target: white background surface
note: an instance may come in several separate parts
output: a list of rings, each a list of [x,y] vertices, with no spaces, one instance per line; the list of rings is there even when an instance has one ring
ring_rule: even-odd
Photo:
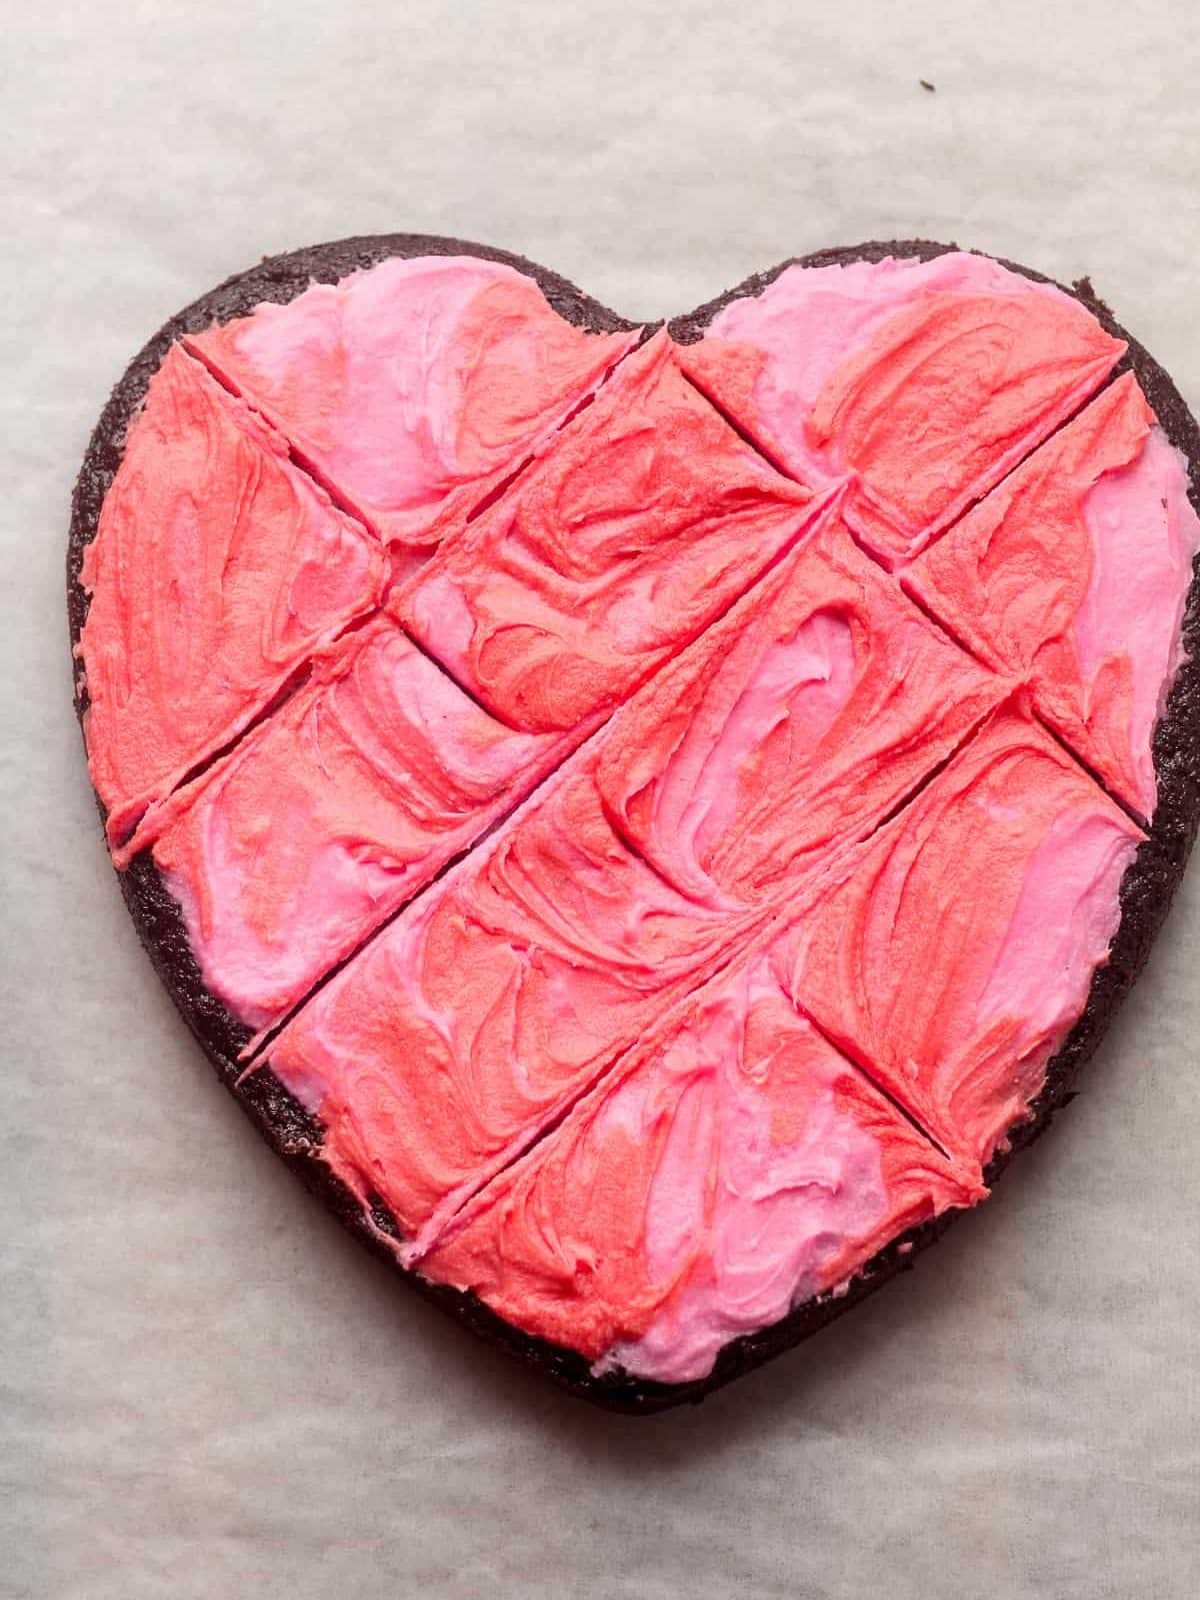
[[[1183,892],[1143,982],[1062,1123],[912,1275],[800,1350],[694,1410],[646,1422],[606,1417],[549,1390],[412,1300],[301,1192],[220,1089],[143,958],[104,853],[72,715],[61,575],[70,487],[94,419],[126,360],[175,308],[262,254],[357,232],[409,229],[461,234],[532,255],[631,316],[670,314],[795,251],[915,232],[977,245],[1070,279],[1084,272],[1200,405],[1197,49],[1191,0],[1100,3],[595,3],[116,3],[8,2],[3,11],[2,584],[0,751],[5,1077],[0,1182],[8,1192],[0,1248],[0,1596],[8,1597],[497,1597],[909,1597],[1191,1600],[1200,1586],[1200,1103],[1196,1081],[1200,875]]]

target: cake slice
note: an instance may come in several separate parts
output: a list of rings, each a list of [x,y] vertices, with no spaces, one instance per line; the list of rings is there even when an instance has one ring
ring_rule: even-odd
[[[324,644],[380,602],[385,572],[383,553],[362,527],[334,507],[325,493],[289,462],[286,444],[271,428],[222,390],[201,365],[174,344],[150,381],[143,406],[129,426],[119,468],[104,499],[94,538],[83,553],[80,582],[91,600],[77,646],[87,674],[84,728],[93,783],[106,810],[109,843],[120,866],[152,835],[156,810],[175,788],[250,724]]]
[[[520,734],[498,723],[466,696],[387,616],[378,618],[320,661],[311,683],[199,781],[176,797],[153,848],[153,858],[184,914],[189,940],[206,984],[250,1030],[266,1029],[276,1022],[390,913],[424,887],[444,865],[513,807],[565,754],[562,736]]]
[[[599,1379],[610,1373],[660,1386],[709,1380],[721,1351],[818,1300],[834,1300],[890,1241],[982,1196],[983,1191],[917,1131],[794,1007],[775,974],[769,945],[695,993],[675,1019],[630,1055],[540,1143],[477,1196],[418,1265],[423,1277],[472,1294],[527,1335],[580,1351]]]
[[[679,372],[675,347],[662,331],[623,364],[595,400],[528,474],[393,597],[392,606],[413,634],[494,715],[525,732],[569,728],[649,675],[713,621],[795,540],[824,502],[777,474],[705,402]]]
[[[846,513],[861,540],[886,563],[915,554],[988,490],[1102,384],[1126,349],[1081,304],[1057,287],[980,255],[950,250],[929,255],[886,255],[792,263],[724,298],[713,314],[707,308],[675,325],[681,338],[704,337],[684,347],[683,365],[701,387],[799,481],[815,488],[839,480],[851,484]]]
[[[814,905],[796,921],[776,958],[787,963],[789,995],[958,1162],[983,1170],[1029,1114],[1045,1084],[1048,1064],[1085,1008],[1094,972],[1105,963],[1121,919],[1120,888],[1144,834],[1019,705],[1007,706],[901,813],[836,870]]]
[[[470,254],[393,256],[330,283],[315,283],[285,304],[262,303],[247,314],[191,334],[188,347],[286,436],[299,458],[390,545],[401,564],[436,546],[586,398],[639,339],[640,329],[611,317],[592,320],[616,324],[612,331],[598,332],[558,314],[535,279],[506,262]]]
[[[1182,660],[1181,621],[1193,559],[1200,544],[1200,520],[1189,502],[1186,459],[1166,440],[1132,373],[1125,373],[1020,466],[1000,487],[903,572],[904,586],[981,657],[1031,683],[1034,706],[1122,802],[1146,819],[1153,815],[1157,798],[1151,738]]]
[[[975,663],[923,616],[855,545],[834,511],[716,626],[653,679],[599,745],[598,781],[608,812],[621,832],[671,883],[703,902],[766,904],[830,863],[904,800],[958,746],[1011,689],[1010,680]]]

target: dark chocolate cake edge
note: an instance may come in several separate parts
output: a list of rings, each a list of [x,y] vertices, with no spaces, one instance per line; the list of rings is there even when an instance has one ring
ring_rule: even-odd
[[[906,1268],[964,1212],[949,1211],[898,1236],[861,1269],[847,1287],[800,1304],[780,1321],[725,1345],[707,1378],[671,1386],[614,1373],[597,1376],[579,1353],[527,1335],[491,1311],[475,1295],[432,1283],[400,1264],[387,1239],[396,1226],[380,1206],[369,1221],[357,1200],[319,1157],[322,1126],[265,1067],[246,1073],[237,1058],[251,1033],[204,984],[188,940],[181,911],[148,851],[118,876],[131,916],[161,980],[222,1080],[270,1146],[343,1224],[422,1294],[480,1335],[577,1395],[610,1410],[643,1415],[694,1402],[808,1338]],[[149,379],[178,337],[245,314],[262,301],[286,303],[314,282],[330,282],[394,256],[469,254],[510,265],[535,279],[560,316],[592,332],[611,332],[639,326],[604,307],[562,278],[514,254],[453,239],[399,234],[353,238],[273,257],[221,284],[169,320],[135,357],[113,391],[93,434],[74,490],[67,561],[67,594],[77,713],[82,721],[87,698],[76,651],[88,603],[79,580],[83,551],[95,534],[103,499],[119,465],[127,428],[141,406]],[[1193,573],[1182,630],[1187,654],[1155,730],[1153,752],[1160,796],[1148,834],[1120,885],[1121,920],[1106,965],[1096,970],[1083,1013],[1048,1067],[1042,1090],[984,1176],[993,1184],[1018,1150],[1035,1141],[1074,1094],[1079,1071],[1094,1051],[1143,965],[1183,873],[1200,821],[1200,577]],[[1200,430],[1168,374],[1119,324],[1085,278],[1068,289],[1129,351],[1116,371],[1133,369],[1167,436],[1189,462],[1189,498],[1200,513]],[[790,265],[825,266],[896,256],[929,260],[958,246],[911,239],[829,249],[781,262],[668,324],[679,343],[694,342],[729,301],[760,293]],[[1033,281],[1055,280],[1004,258],[992,258]]]

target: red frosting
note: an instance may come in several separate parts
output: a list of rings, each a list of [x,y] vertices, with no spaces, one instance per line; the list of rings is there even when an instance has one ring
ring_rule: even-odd
[[[599,783],[608,812],[627,839],[670,881],[702,902],[763,902],[785,884],[795,884],[870,829],[970,732],[1006,691],[1005,680],[979,668],[897,595],[879,570],[857,550],[836,514],[804,541],[707,636],[660,672],[600,746]]]
[[[103,503],[97,535],[85,552],[81,579],[92,600],[80,642],[90,703],[85,726],[92,780],[108,811],[108,835],[119,865],[151,834],[152,817],[132,841],[129,834],[192,770],[244,728],[324,642],[378,601],[383,577],[383,557],[364,529],[335,510],[324,493],[289,463],[286,442],[218,386],[200,366],[175,345],[151,381],[143,409],[129,430],[120,467]]]
[[[1132,374],[1124,374],[905,572],[905,586],[984,659],[1031,680],[1035,706],[1121,799],[1144,816],[1152,815],[1157,795],[1150,741],[1178,662],[1180,626],[1193,555],[1200,544],[1200,522],[1188,501],[1186,464],[1165,440]]]
[[[964,749],[945,771],[845,866],[797,924],[776,958],[786,968],[789,993],[946,1149],[962,1161],[983,1164],[1027,1109],[1042,1083],[1046,1063],[1082,1010],[1093,968],[1104,960],[1119,918],[1116,889],[1142,835],[1044,731],[1012,707]]]
[[[385,617],[345,641],[318,666],[314,681],[172,806],[176,816],[154,845],[154,857],[185,910],[190,941],[208,985],[244,1020],[258,1029],[274,1023],[365,936],[537,782],[562,755],[562,739],[513,733],[476,705]]]
[[[510,267],[469,256],[390,259],[333,285],[315,285],[285,305],[262,304],[251,316],[213,327],[188,342],[224,381],[282,429],[304,462],[387,541],[401,547],[431,548],[450,532],[601,382],[608,368],[637,342],[638,330],[603,336],[589,335],[552,311],[536,282]]]
[[[1022,458],[1100,384],[1124,351],[1078,302],[1052,286],[1013,274],[987,258],[952,251],[927,262],[911,259],[783,271],[760,295],[734,300],[717,315],[702,343],[685,348],[682,360],[697,382],[801,481],[814,487],[840,478],[852,480],[846,511],[859,536],[887,562],[917,551]]]
[[[536,1148],[501,1176],[420,1264],[425,1276],[473,1291],[532,1334],[579,1349],[588,1358],[671,1382],[703,1377],[723,1343],[778,1319],[795,1303],[843,1283],[892,1237],[952,1206],[969,1204],[981,1195],[792,1007],[771,971],[767,955],[712,980],[652,1041],[638,1048]]]
[[[526,730],[565,729],[626,692],[714,619],[800,530],[812,497],[768,468],[680,375],[673,347],[664,331],[623,364],[603,390],[539,464],[427,567],[396,603],[415,636],[503,721]]]

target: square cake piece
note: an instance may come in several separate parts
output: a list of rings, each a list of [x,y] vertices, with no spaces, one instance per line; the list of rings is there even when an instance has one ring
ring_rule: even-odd
[[[571,727],[651,674],[714,621],[810,524],[823,502],[774,471],[702,399],[679,371],[675,349],[664,330],[622,364],[592,404],[556,438],[544,456],[393,599],[393,610],[431,654],[502,721],[528,732]]]
[[[680,359],[694,380],[795,478],[815,489],[835,481],[850,484],[846,513],[862,542],[888,564],[915,554],[996,483],[1100,386],[1126,349],[1083,306],[1056,286],[1025,277],[984,256],[951,250],[926,260],[909,257],[816,266],[789,265],[756,293],[730,296],[706,327],[702,341],[685,346]]]
[[[425,887],[442,867],[506,814],[561,760],[570,744],[562,735],[520,734],[499,723],[467,696],[388,617],[379,617],[323,657],[310,683],[170,805],[152,855],[184,914],[191,946],[207,984],[248,1028],[264,1031],[276,1023],[390,914]]]
[[[903,572],[903,585],[983,659],[1030,682],[1035,708],[1122,802],[1145,819],[1153,815],[1157,793],[1151,738],[1182,659],[1181,621],[1191,564],[1200,544],[1200,521],[1189,501],[1186,460],[1165,438],[1132,373],[1125,373],[1014,471],[1006,481]]]
[[[460,527],[472,511],[591,394],[641,336],[634,326],[600,334],[575,325],[553,310],[536,280],[504,263],[468,255],[391,258],[332,283],[315,283],[286,304],[261,303],[249,314],[191,335],[188,348],[286,435],[300,458],[390,546],[401,566],[413,563]]]
[[[779,981],[769,945],[695,994],[672,1022],[635,1050],[558,1127],[469,1204],[419,1266],[428,1279],[471,1292],[528,1335],[581,1350],[598,1373],[613,1368],[663,1384],[705,1378],[725,1344],[783,1318],[793,1306],[839,1289],[891,1239],[949,1209],[974,1203],[983,1192],[925,1138],[795,1009]]]
[[[786,987],[793,1000],[956,1160],[982,1170],[1029,1111],[1043,1085],[1047,1064],[1084,1008],[1095,968],[1104,962],[1120,919],[1119,887],[1144,835],[1045,731],[1017,706],[1005,707],[902,812],[836,871],[813,907],[795,922],[776,956],[787,965]]]
[[[78,647],[87,673],[86,733],[91,777],[108,813],[108,838],[117,864],[124,864],[152,834],[156,808],[199,766],[246,729],[323,645],[379,602],[384,582],[384,555],[364,528],[334,507],[325,493],[292,465],[284,439],[217,384],[202,366],[175,344],[151,380],[143,407],[130,426],[120,466],[104,501],[95,538],[84,552],[81,580],[91,599]]]

